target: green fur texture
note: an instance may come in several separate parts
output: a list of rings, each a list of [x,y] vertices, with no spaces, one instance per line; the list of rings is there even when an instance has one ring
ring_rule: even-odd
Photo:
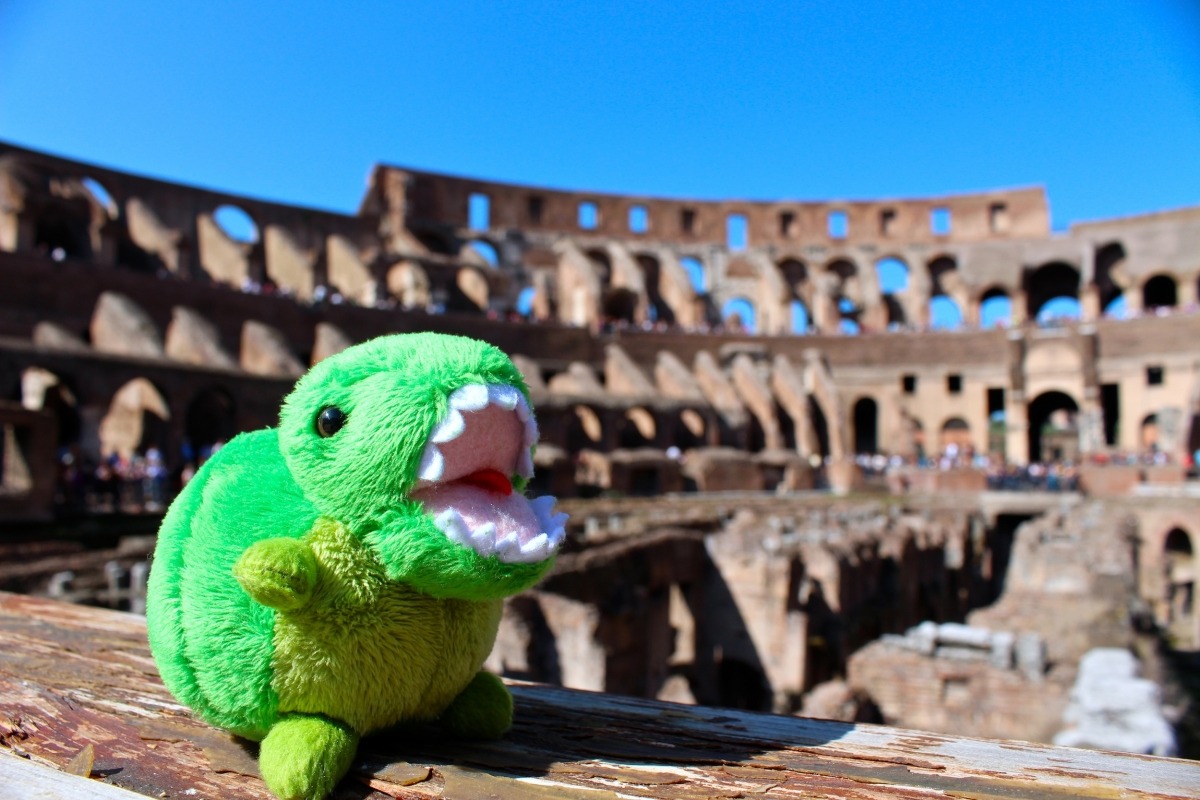
[[[323,797],[349,766],[358,736],[404,721],[442,719],[447,728],[465,735],[498,737],[511,723],[511,697],[498,679],[479,672],[495,638],[503,598],[533,585],[553,563],[507,564],[452,543],[409,495],[429,432],[446,412],[448,394],[470,383],[506,383],[528,394],[519,372],[500,350],[472,339],[426,333],[384,337],[355,346],[318,364],[298,382],[281,410],[280,427],[237,436],[209,460],[173,503],[162,523],[148,588],[147,620],[152,651],[166,686],[203,720],[263,743],[262,766],[270,787],[281,797]],[[320,436],[313,421],[329,405],[343,410],[346,422],[333,436]],[[518,492],[526,483],[513,476]]]
[[[352,763],[360,736],[351,729],[321,716],[288,715],[274,725],[260,747],[259,764],[263,779],[272,792],[283,800],[319,800],[327,795],[348,770]]]

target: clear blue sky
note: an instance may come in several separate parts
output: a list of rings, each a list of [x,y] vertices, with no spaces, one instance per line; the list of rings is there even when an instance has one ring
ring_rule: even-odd
[[[348,211],[356,209],[370,164],[380,161],[490,178],[569,188],[707,198],[820,199],[916,196],[1032,184],[1047,186],[1055,224],[1200,204],[1200,8],[1196,0],[1052,2],[679,3],[467,2],[406,3],[82,2],[0,0],[0,139],[137,172],[271,199]]]

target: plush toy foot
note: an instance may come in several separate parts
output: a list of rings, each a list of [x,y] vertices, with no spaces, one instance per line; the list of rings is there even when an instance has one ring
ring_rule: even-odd
[[[481,670],[440,716],[440,723],[452,733],[465,738],[494,739],[500,738],[512,725],[513,705],[510,692],[496,675]]]
[[[348,770],[354,758],[359,740],[359,735],[345,725],[321,716],[296,714],[285,716],[275,723],[261,743],[259,759],[260,771],[269,789],[282,800],[320,800],[327,795]]]

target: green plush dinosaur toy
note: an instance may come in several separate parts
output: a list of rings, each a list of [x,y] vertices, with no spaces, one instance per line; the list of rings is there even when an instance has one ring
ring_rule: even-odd
[[[531,586],[547,571],[564,536],[565,515],[554,513],[554,497],[524,498],[537,431],[524,380],[509,358],[491,345],[463,337],[423,333],[380,337],[322,361],[300,379],[282,407],[279,427],[237,436],[207,462],[173,503],[161,526],[148,587],[147,619],[151,649],[166,686],[203,720],[260,743],[260,768],[268,787],[281,798],[323,798],[349,769],[361,735],[407,721],[435,721],[457,736],[499,738],[512,724],[512,696],[497,677],[481,670],[497,632],[503,598]]]

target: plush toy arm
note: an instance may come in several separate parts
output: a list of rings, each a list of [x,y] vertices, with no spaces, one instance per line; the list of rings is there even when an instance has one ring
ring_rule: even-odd
[[[249,595],[260,604],[281,611],[294,611],[304,606],[309,601],[317,579],[317,564],[315,554],[307,543],[291,538],[272,538],[256,542],[244,551],[234,566],[234,576]]]

